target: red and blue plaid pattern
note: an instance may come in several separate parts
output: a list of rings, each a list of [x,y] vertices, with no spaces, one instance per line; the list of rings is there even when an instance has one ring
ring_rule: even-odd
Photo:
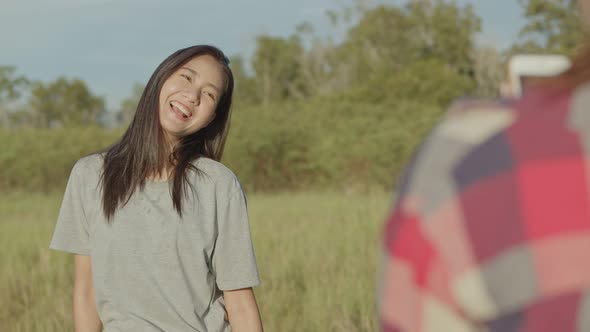
[[[590,84],[571,90],[537,90],[512,103],[498,103],[471,101],[460,103],[452,108],[444,121],[437,126],[418,151],[401,180],[395,205],[385,226],[384,256],[379,294],[379,313],[383,331],[394,332],[528,331],[543,332],[590,331]]]

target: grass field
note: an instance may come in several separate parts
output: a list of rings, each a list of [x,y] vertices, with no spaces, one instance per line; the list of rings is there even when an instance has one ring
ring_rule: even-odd
[[[251,194],[248,198],[253,238],[263,284],[255,290],[266,331],[319,331],[375,331],[375,272],[379,246],[381,225],[388,207],[389,194],[380,192],[356,194],[309,193]],[[71,299],[73,263],[72,256],[47,250],[61,198],[61,193],[49,194],[13,193],[1,195],[0,201],[0,331],[21,332],[27,331],[52,332],[72,331]]]

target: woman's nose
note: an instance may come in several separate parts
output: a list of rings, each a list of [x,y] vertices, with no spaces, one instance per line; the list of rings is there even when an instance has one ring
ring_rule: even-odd
[[[188,89],[186,90],[185,90],[184,94],[188,102],[189,102],[194,105],[198,105],[200,102],[200,91],[199,91],[196,89]]]

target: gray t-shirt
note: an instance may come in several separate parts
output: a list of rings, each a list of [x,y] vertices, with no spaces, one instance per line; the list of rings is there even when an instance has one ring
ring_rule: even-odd
[[[91,257],[96,304],[104,330],[108,332],[197,331],[231,331],[226,318],[222,291],[253,287],[260,284],[249,228],[245,196],[235,175],[221,164],[210,159],[200,158],[193,164],[204,173],[199,175],[189,171],[191,182],[196,190],[189,190],[184,202],[182,219],[173,207],[168,182],[147,181],[143,191],[137,190],[127,204],[116,211],[111,225],[107,224],[102,209],[102,199],[98,184],[103,162],[102,155],[94,155],[80,159],[75,165],[68,182],[50,248]]]

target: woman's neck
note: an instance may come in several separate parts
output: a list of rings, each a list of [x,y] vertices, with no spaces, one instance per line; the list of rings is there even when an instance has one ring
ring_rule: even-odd
[[[169,180],[172,176],[172,172],[173,168],[169,166],[170,167],[167,167],[163,170],[158,173],[152,174],[147,177],[148,180],[153,181],[165,181]]]
[[[152,181],[165,181],[171,178],[174,166],[169,164],[169,160],[170,160],[169,156],[173,153],[175,147],[180,143],[180,139],[176,137],[170,135],[164,132],[164,146],[165,152],[164,154],[166,161],[164,168],[157,173],[149,175],[148,179]]]

